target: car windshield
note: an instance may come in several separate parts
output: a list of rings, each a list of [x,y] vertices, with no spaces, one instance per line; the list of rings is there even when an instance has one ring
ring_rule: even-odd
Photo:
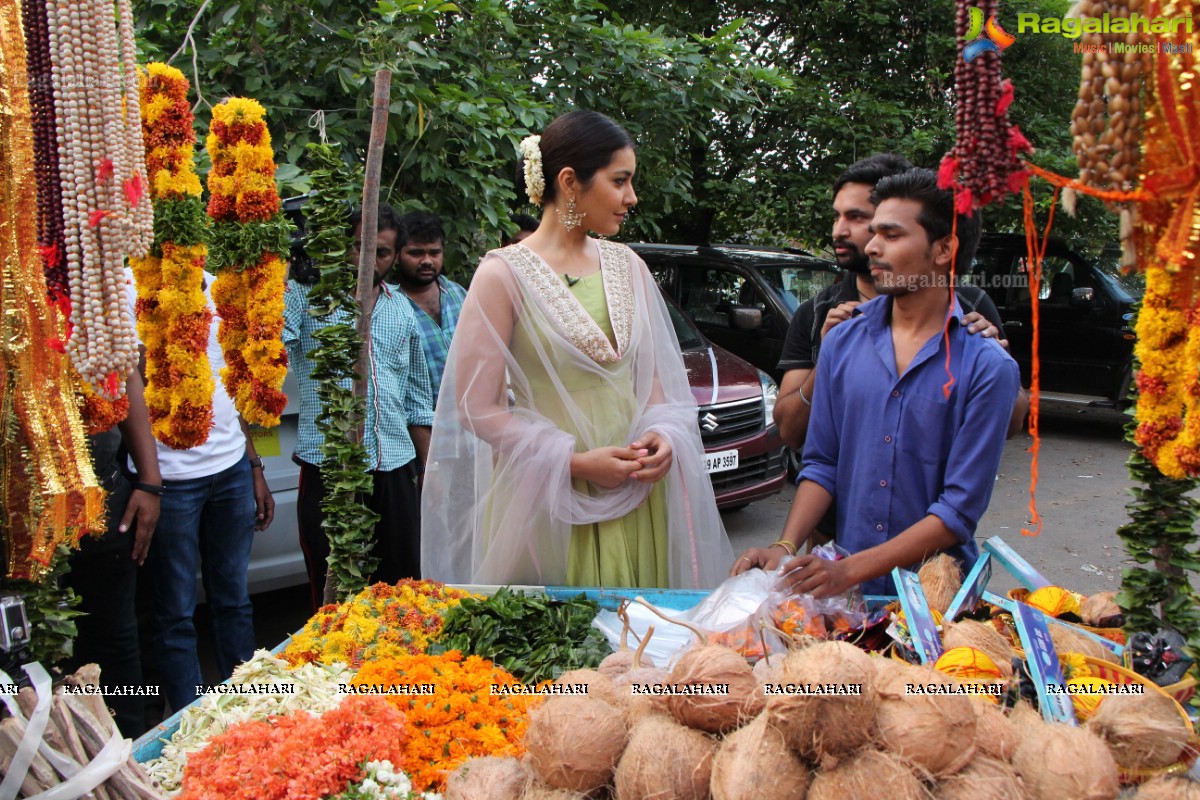
[[[671,302],[666,302],[674,329],[682,351],[702,348],[705,344],[701,335],[690,320]]]
[[[1137,271],[1127,274],[1123,273],[1119,263],[1119,252],[1112,249],[1106,249],[1101,253],[1095,264],[1098,273],[1122,301],[1133,303],[1141,299],[1145,290],[1145,274]]]
[[[777,263],[760,263],[755,265],[763,277],[780,299],[789,314],[794,314],[800,304],[836,282],[838,276],[836,272],[784,265]]]

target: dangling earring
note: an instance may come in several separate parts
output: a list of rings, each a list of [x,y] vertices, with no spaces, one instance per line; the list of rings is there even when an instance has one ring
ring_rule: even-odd
[[[561,209],[556,206],[556,212],[560,222],[568,232],[572,231],[581,226],[584,214],[578,213],[575,199],[572,197],[567,202],[565,210]]]

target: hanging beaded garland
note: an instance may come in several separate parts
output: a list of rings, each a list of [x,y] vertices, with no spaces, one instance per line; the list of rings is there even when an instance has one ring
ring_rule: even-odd
[[[1086,185],[1120,191],[1130,191],[1136,187],[1140,157],[1141,121],[1141,79],[1152,57],[1140,47],[1149,43],[1149,35],[1136,31],[1127,34],[1094,32],[1083,32],[1078,45],[1083,51],[1079,92],[1071,123],[1072,144],[1079,168],[1079,180]],[[1144,15],[1143,0],[1078,0],[1077,13],[1084,18],[1127,18]],[[1120,239],[1122,246],[1122,265],[1132,267],[1136,261],[1133,234],[1136,205],[1109,206],[1120,215]],[[1068,190],[1062,197],[1069,213],[1074,213],[1074,193]],[[1113,45],[1129,45],[1120,50]]]
[[[286,257],[290,248],[291,226],[280,213],[280,202],[274,179],[275,163],[263,107],[254,100],[234,97],[213,108],[213,116],[206,144],[212,164],[207,180],[210,193],[208,212],[214,222],[210,241],[209,266],[218,275],[211,291],[220,321],[218,336],[227,365],[220,373],[227,392],[246,421],[266,427],[277,426],[288,398],[281,390],[287,371],[287,354],[282,343]]]
[[[194,166],[193,114],[187,100],[189,84],[182,72],[163,63],[150,63],[143,77],[141,91],[147,173],[155,205],[156,239],[150,255],[130,259],[138,294],[136,309],[139,334],[146,351],[146,400],[153,433],[160,442],[175,449],[188,449],[206,442],[213,422],[212,399],[215,384],[207,352],[212,315],[204,293],[204,271],[207,252],[207,219],[200,196],[203,191]]]
[[[47,288],[37,241],[36,207],[28,201],[36,190],[33,125],[27,82],[23,31],[18,0],[0,0],[0,271],[0,358],[0,424],[6,433],[0,445],[0,505],[4,510],[0,531],[6,574],[13,579],[42,580],[59,543],[75,544],[84,533],[104,529],[104,495],[91,468],[82,426],[70,387],[72,370],[66,356],[48,347],[48,342],[59,335],[59,325],[45,299]]]
[[[1017,127],[1009,122],[1007,112],[1015,96],[1011,81],[1001,79],[1000,50],[1014,41],[996,22],[999,0],[971,1],[958,0],[956,4],[956,30],[960,56],[955,63],[956,109],[956,144],[943,159],[939,172],[939,186],[947,189],[956,183],[958,210],[962,213],[996,202],[1006,195],[1018,191],[1028,175],[1019,156],[1033,149]]]
[[[47,8],[66,248],[65,256],[70,290],[71,312],[68,351],[78,371],[100,397],[115,398],[123,394],[124,377],[138,362],[137,344],[125,294],[124,259],[127,254],[145,255],[153,239],[152,207],[146,196],[131,1],[118,0],[115,15],[112,0],[49,0]]]

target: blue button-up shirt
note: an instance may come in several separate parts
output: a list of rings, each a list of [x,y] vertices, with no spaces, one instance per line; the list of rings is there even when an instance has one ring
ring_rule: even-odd
[[[435,407],[450,345],[467,291],[458,284],[441,276],[437,279],[440,292],[441,325],[436,321],[412,299],[408,298],[421,333],[422,344],[432,384],[432,394]]]
[[[931,513],[939,517],[960,542],[946,551],[968,568],[979,556],[973,533],[988,504],[1003,451],[1009,420],[1020,387],[1017,364],[995,340],[969,334],[962,325],[962,311],[956,300],[949,331],[950,373],[955,377],[947,398],[942,387],[948,382],[945,340],[940,332],[920,349],[903,376],[897,376],[890,325],[891,300],[883,296],[859,307],[860,315],[833,328],[825,339],[820,357],[800,480],[813,480],[835,496],[837,515],[836,542],[853,554],[890,540]],[[863,583],[864,594],[896,594],[890,575]]]
[[[431,426],[433,421],[431,385],[415,317],[399,287],[383,284],[372,313],[366,417],[363,443],[369,457],[371,470],[388,471],[402,467],[415,458],[416,452],[408,431],[408,426]],[[300,397],[299,425],[295,455],[309,463],[319,466],[325,460],[321,450],[324,438],[315,423],[320,410],[316,381],[312,377],[313,365],[306,355],[317,346],[313,333],[331,324],[349,324],[349,315],[342,313],[318,320],[308,313],[307,287],[289,279],[286,290],[283,341],[289,353],[290,368],[296,375]]]

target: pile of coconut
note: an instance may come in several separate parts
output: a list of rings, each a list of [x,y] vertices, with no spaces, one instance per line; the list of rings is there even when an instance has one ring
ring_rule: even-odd
[[[563,674],[559,683],[587,685],[587,695],[552,696],[530,715],[523,759],[472,759],[449,777],[445,800],[818,800],[849,800],[885,797],[895,800],[1105,800],[1119,797],[1122,775],[1140,769],[1146,775],[1183,759],[1192,731],[1168,697],[1110,695],[1084,727],[1048,724],[1029,705],[1007,712],[985,695],[938,694],[935,687],[953,684],[953,678],[932,669],[870,655],[845,642],[820,642],[751,668],[737,652],[723,646],[699,646],[685,653],[668,672],[624,650],[610,656],[598,669]],[[672,695],[634,694],[633,685],[728,685],[728,694]],[[1146,784],[1147,798],[1197,797],[1197,783],[1177,779]],[[780,693],[778,686],[832,686],[846,687],[834,693]]]

